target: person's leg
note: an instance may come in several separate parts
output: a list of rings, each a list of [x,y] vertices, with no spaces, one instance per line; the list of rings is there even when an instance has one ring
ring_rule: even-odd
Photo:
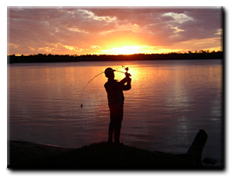
[[[114,137],[114,142],[116,143],[120,143],[120,133],[121,127],[117,127],[115,128]]]
[[[117,108],[116,111],[116,121],[114,131],[115,129],[114,138],[114,142],[116,143],[120,143],[120,137],[121,125],[123,118],[123,106],[121,106]]]
[[[113,134],[114,128],[112,123],[110,121],[109,125],[108,136],[108,143],[112,143],[113,141],[112,142],[113,138]]]
[[[110,107],[110,120],[108,134],[108,142],[111,143],[113,142],[113,134],[115,126],[116,118],[116,109],[114,107]]]

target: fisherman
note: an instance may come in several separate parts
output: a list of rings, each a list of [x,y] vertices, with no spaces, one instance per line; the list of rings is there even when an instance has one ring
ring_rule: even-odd
[[[108,135],[108,143],[113,143],[113,133],[114,135],[114,143],[115,143],[119,144],[121,125],[123,118],[123,111],[124,99],[123,90],[130,90],[131,88],[131,81],[130,74],[126,72],[125,75],[126,77],[119,82],[114,79],[115,78],[114,71],[116,71],[111,68],[107,68],[105,71],[105,75],[108,79],[104,86],[107,92],[108,104],[110,111],[110,119]],[[127,83],[126,85],[124,84]]]

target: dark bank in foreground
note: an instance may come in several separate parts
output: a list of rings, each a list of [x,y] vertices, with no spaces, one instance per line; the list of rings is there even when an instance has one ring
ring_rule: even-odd
[[[69,149],[38,144],[18,141],[8,141],[8,168],[15,170],[22,169],[75,169],[79,170],[90,169],[94,169],[98,170],[103,169],[107,170],[118,169],[122,170],[137,169],[163,170],[174,169],[176,170],[181,169],[189,170],[196,169],[206,170],[207,169],[223,169],[223,168],[211,166],[203,166],[201,159],[201,154],[207,138],[206,131],[200,130],[193,142],[187,153],[178,155],[168,153],[156,152],[158,151],[153,152],[120,144],[109,144],[105,142],[91,144],[91,145],[76,149]],[[215,160],[210,160],[208,159],[206,164],[215,164]]]

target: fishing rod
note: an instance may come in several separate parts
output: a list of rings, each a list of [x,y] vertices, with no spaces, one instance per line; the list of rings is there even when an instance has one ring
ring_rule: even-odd
[[[117,67],[115,71],[116,72],[122,73],[129,77],[130,76],[132,75],[129,73],[128,72],[129,68],[122,65],[122,67],[124,67],[126,71],[126,72],[121,71],[117,70]],[[104,73],[104,71],[101,72],[93,77],[85,86],[82,90],[84,90],[95,78]],[[82,109],[83,105],[83,104],[81,104],[80,106]]]
[[[95,78],[104,73],[104,71],[102,71],[102,72],[94,76],[85,86],[82,90],[84,90]],[[129,74],[128,72],[129,68],[127,67],[125,68],[125,66],[122,65],[122,67],[124,67],[125,69],[127,71],[125,72],[117,70],[114,71],[116,72],[123,73],[129,75],[127,76],[131,76],[130,72]],[[117,68],[116,67],[116,69],[117,69]]]
[[[98,74],[93,77],[85,86],[82,90],[83,90],[87,87],[90,82],[92,82],[93,78],[94,79],[103,73],[105,72],[102,72]]]

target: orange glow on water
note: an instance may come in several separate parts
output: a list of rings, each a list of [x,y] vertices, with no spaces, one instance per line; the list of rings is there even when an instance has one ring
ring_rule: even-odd
[[[10,93],[11,125],[14,130],[21,130],[17,132],[13,131],[10,133],[18,136],[23,139],[40,139],[44,142],[48,140],[55,143],[78,147],[76,144],[85,142],[100,142],[106,139],[107,135],[109,119],[109,111],[106,92],[104,86],[107,79],[104,74],[101,74],[93,80],[85,90],[82,89],[92,78],[109,67],[123,71],[125,67],[129,67],[129,72],[132,76],[132,89],[128,91],[124,91],[125,100],[123,128],[123,133],[121,138],[123,141],[131,139],[131,141],[142,139],[146,137],[145,135],[157,132],[161,130],[161,126],[169,127],[175,129],[180,135],[182,130],[187,135],[187,126],[189,130],[191,126],[189,116],[194,117],[197,121],[201,113],[205,115],[212,114],[214,118],[220,117],[221,111],[214,106],[219,104],[222,87],[222,65],[195,65],[191,65],[187,62],[186,64],[175,64],[175,61],[147,61],[143,62],[135,61],[129,62],[108,62],[95,64],[94,62],[85,62],[66,64],[51,64],[18,66],[10,65]],[[207,98],[214,102],[207,111],[207,104],[203,103]],[[25,125],[30,126],[30,138],[26,134],[22,134],[25,130]],[[126,76],[122,73],[116,73],[116,79],[120,80]],[[12,114],[13,111],[22,114],[23,119],[17,118],[18,114]],[[211,91],[211,94],[203,95],[203,91]],[[169,132],[164,129],[160,135],[166,134]],[[147,136],[148,141],[152,143],[151,136]],[[22,126],[17,122],[18,120],[22,122]],[[194,106],[197,101],[200,105]],[[217,91],[217,96],[212,95]],[[82,103],[83,107],[79,107]],[[42,137],[39,135],[47,135]]]

